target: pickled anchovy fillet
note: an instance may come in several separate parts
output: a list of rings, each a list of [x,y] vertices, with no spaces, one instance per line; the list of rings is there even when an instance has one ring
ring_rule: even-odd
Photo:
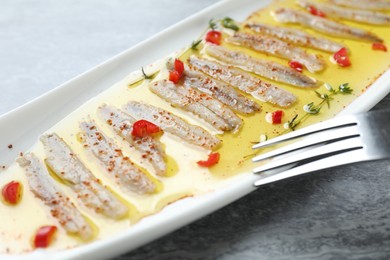
[[[242,52],[233,51],[221,46],[212,45],[208,45],[205,49],[206,53],[211,56],[227,64],[238,67],[244,70],[251,72],[269,79],[290,84],[295,86],[302,87],[316,87],[321,83],[314,79],[296,71],[286,66],[280,64],[276,62],[258,59],[252,57]]]
[[[336,6],[332,4],[326,4],[303,0],[298,0],[299,5],[305,8],[314,7],[324,13],[328,17],[332,17],[359,22],[378,25],[390,25],[390,16],[383,13],[364,10],[359,10],[340,7]],[[390,1],[389,6],[390,8]]]
[[[269,36],[263,35],[257,35],[239,32],[234,34],[234,36],[228,38],[227,41],[234,44],[241,46],[247,47],[257,51],[266,53],[271,54],[284,59],[296,61],[300,63],[306,67],[310,72],[315,72],[323,70],[325,67],[325,62],[320,58],[314,54],[309,54],[303,49],[299,47],[294,46],[286,42],[282,41],[277,38]]]
[[[339,43],[325,38],[316,37],[300,30],[287,28],[276,26],[264,24],[256,23],[251,23],[244,26],[258,33],[265,34],[276,37],[282,40],[298,45],[303,46],[321,50],[333,53],[338,51],[346,45],[344,45]]]
[[[230,66],[226,66],[210,60],[199,58],[195,56],[191,56],[189,60],[189,66],[212,77],[232,85],[262,101],[272,103],[284,107],[288,106],[295,102],[296,98],[293,94],[270,83],[265,82],[260,79],[249,74],[243,71]]]
[[[157,107],[140,102],[134,101],[130,101],[122,108],[129,114],[139,120],[144,119],[153,123],[159,126],[163,131],[168,132],[179,137],[189,143],[202,147],[209,149],[212,149],[219,145],[221,141],[217,138],[206,131],[202,128],[198,126],[192,125],[188,123],[181,118],[167,111]]]
[[[184,80],[184,84],[185,86],[194,88],[206,93],[210,93],[212,96],[228,106],[237,112],[245,114],[251,114],[261,110],[260,106],[255,102],[249,99],[238,92],[232,87],[212,79],[208,77],[204,76],[200,73],[188,68],[186,71],[186,76]]]
[[[390,10],[390,2],[385,0],[381,1],[382,0],[328,0],[330,3],[342,6],[360,9],[371,10],[381,10],[385,11]]]
[[[383,39],[372,33],[364,30],[333,21],[329,19],[317,16],[314,16],[305,12],[291,9],[283,8],[279,8],[273,12],[273,16],[277,21],[285,23],[293,23],[301,25],[331,36],[347,38],[358,40],[373,42],[383,42]]]
[[[84,147],[88,150],[103,164],[107,167],[107,170],[114,179],[118,185],[122,188],[142,194],[155,192],[156,186],[151,179],[147,176],[127,157],[122,154],[122,150],[117,147],[112,140],[105,136],[93,121],[88,122],[81,122],[80,127],[83,132],[82,140],[84,143]]]
[[[45,160],[50,169],[54,171],[59,178],[68,183],[78,196],[77,197],[86,207],[91,208],[97,212],[114,219],[120,218],[127,214],[128,208],[117,199],[111,192],[101,185],[99,181],[91,172],[80,160],[67,144],[56,134],[49,134],[47,135],[43,135],[40,139],[43,144],[47,158]]]
[[[137,120],[121,110],[115,107],[107,105],[103,105],[98,108],[98,113],[101,118],[119,135],[123,138],[132,146],[142,153],[142,158],[148,161],[153,167],[157,175],[164,176],[167,170],[165,160],[166,155],[163,149],[160,141],[156,138],[152,136],[136,137],[132,135],[133,125]]]
[[[58,188],[58,186],[50,176],[48,171],[42,161],[32,153],[28,153],[17,159],[18,164],[25,170],[29,186],[34,195],[44,202],[44,204],[50,208],[50,213],[68,233],[77,235],[86,240],[93,238],[93,229],[80,212],[64,193]]]
[[[228,107],[209,95],[198,91],[192,88],[176,85],[170,81],[162,80],[153,83],[149,86],[150,90],[173,105],[180,107],[187,111],[194,113],[218,129],[223,131],[238,130],[242,124],[242,120],[232,111]]]

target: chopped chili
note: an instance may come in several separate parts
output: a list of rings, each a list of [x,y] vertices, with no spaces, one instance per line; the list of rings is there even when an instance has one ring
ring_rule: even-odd
[[[319,10],[315,7],[311,5],[311,6],[308,7],[309,12],[313,15],[325,18],[326,16],[326,14]]]
[[[377,43],[373,43],[372,45],[372,49],[374,50],[378,50],[382,51],[387,52],[387,48],[385,44],[376,42]]]
[[[196,163],[200,166],[205,167],[209,167],[213,166],[218,163],[220,158],[220,154],[217,152],[213,152],[215,153],[211,153],[208,155],[208,159],[204,161],[202,160],[201,160]]]
[[[184,63],[178,59],[175,59],[174,64],[174,70],[169,72],[169,80],[176,84],[177,83],[178,83],[182,76],[184,71]]]
[[[10,204],[15,205],[19,202],[22,196],[22,194],[23,188],[21,183],[16,181],[11,181],[2,188],[2,194],[4,201]]]
[[[169,80],[176,84],[177,83],[179,82],[180,78],[180,73],[179,75],[178,71],[174,70],[175,71],[170,71],[169,76]]]
[[[220,45],[221,44],[222,36],[221,32],[214,30],[212,30],[207,33],[205,38],[206,42],[212,43],[218,45]]]
[[[302,72],[303,70],[303,65],[300,63],[296,61],[289,61],[288,64],[291,68],[299,72]]]
[[[161,130],[158,126],[146,120],[138,120],[133,124],[132,135],[132,136],[139,137],[143,137],[152,135],[160,132]]]
[[[178,72],[180,76],[183,74],[184,70],[184,64],[181,60],[177,59],[175,59],[174,64],[174,70]]]
[[[348,56],[348,52],[346,48],[344,47],[337,52],[333,55],[333,57],[337,64],[338,64],[342,67],[347,67],[351,65],[351,64],[350,60]]]
[[[282,110],[278,110],[273,112],[272,113],[272,124],[281,124],[282,120],[283,112]]]
[[[57,230],[57,227],[55,226],[41,226],[37,231],[34,238],[34,247],[37,248],[45,248],[49,246],[52,241]]]

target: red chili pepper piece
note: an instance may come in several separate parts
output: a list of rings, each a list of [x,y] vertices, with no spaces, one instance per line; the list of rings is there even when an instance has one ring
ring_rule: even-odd
[[[183,74],[184,70],[184,63],[178,59],[175,59],[174,64],[174,70],[169,72],[169,80],[176,84],[178,83]]]
[[[160,132],[161,130],[158,126],[146,120],[138,120],[133,124],[132,135],[132,136],[139,137],[143,137],[155,134]]]
[[[180,76],[183,74],[184,70],[184,64],[181,60],[177,59],[175,59],[174,66],[174,70],[178,72]]]
[[[57,230],[57,227],[55,226],[41,226],[37,231],[34,238],[34,247],[37,248],[45,248],[49,246]]]
[[[326,16],[327,15],[313,6],[309,6],[308,9],[311,14],[317,16],[325,18]]]
[[[212,43],[218,45],[222,44],[221,43],[222,36],[221,32],[213,30],[212,30],[207,33],[205,38],[206,42]]]
[[[334,60],[342,67],[347,67],[351,65],[351,63],[349,59],[347,49],[345,48],[341,48],[340,50],[333,55]]]
[[[280,124],[282,121],[283,112],[282,110],[278,110],[273,112],[272,113],[272,124]]]
[[[180,79],[180,75],[178,71],[174,70],[175,71],[170,71],[169,76],[169,80],[176,84],[177,83],[178,83]]]
[[[372,49],[374,50],[378,50],[382,51],[387,52],[387,48],[385,44],[381,43],[373,43],[372,45]]]
[[[296,61],[289,61],[288,64],[291,68],[299,72],[302,72],[303,70],[303,65],[300,63]]]
[[[220,154],[217,152],[213,152],[215,153],[211,153],[208,155],[208,159],[205,161],[200,160],[200,161],[197,162],[198,165],[204,167],[210,167],[218,163],[220,158]]]
[[[20,200],[22,195],[22,184],[16,181],[11,181],[2,188],[2,194],[4,201],[8,203],[13,205],[17,204]]]

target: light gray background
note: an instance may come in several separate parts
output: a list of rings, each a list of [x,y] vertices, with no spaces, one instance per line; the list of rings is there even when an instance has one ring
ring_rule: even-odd
[[[272,259],[388,259],[390,255],[390,160],[386,161],[367,163],[328,170],[284,181],[264,187],[244,198],[194,223],[117,259]],[[185,1],[177,0],[110,1],[96,0],[77,1],[73,0],[54,1],[44,0],[0,0],[0,114],[7,112],[38,96],[186,17],[216,2],[212,0]],[[389,96],[374,109],[389,107],[390,101]]]

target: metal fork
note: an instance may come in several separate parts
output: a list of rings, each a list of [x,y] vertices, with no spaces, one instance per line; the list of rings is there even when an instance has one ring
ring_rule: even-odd
[[[257,156],[252,159],[253,162],[259,162],[269,159],[269,162],[254,169],[253,172],[257,174],[261,173],[261,179],[257,180],[253,185],[258,186],[310,172],[342,165],[366,161],[390,158],[390,110],[374,111],[360,114],[343,116],[306,127],[255,145],[251,148],[259,149],[284,142],[299,139],[301,140],[269,152]],[[290,169],[284,170],[287,166]]]

